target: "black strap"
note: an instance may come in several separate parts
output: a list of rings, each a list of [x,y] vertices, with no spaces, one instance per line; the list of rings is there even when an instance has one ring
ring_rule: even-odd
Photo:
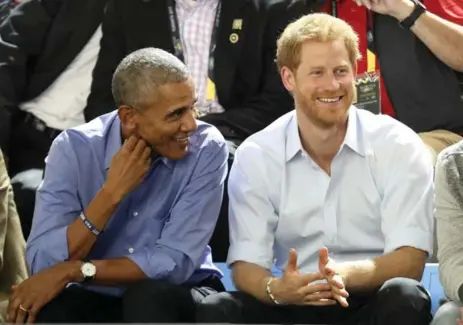
[[[366,15],[366,19],[367,29],[366,27],[367,35],[367,49],[376,54],[375,44],[374,39],[374,12],[370,10],[367,9]]]
[[[180,33],[180,27],[176,10],[174,0],[168,0],[168,11],[171,28],[172,40],[174,46],[175,54],[181,61],[185,62],[183,46],[182,45]],[[209,54],[208,71],[208,75],[211,80],[214,81],[213,75],[214,65],[214,54],[216,46],[217,40],[217,33],[219,25],[221,8],[221,1],[218,2],[216,13],[211,39]]]
[[[366,25],[367,37],[367,45],[368,49],[374,53],[375,53],[374,38],[373,16],[373,12],[369,10],[367,10],[366,22],[367,26]],[[331,15],[337,18],[339,14],[338,9],[338,1],[340,0],[331,0]]]
[[[331,15],[335,17],[338,17],[338,5],[337,0],[331,0]]]

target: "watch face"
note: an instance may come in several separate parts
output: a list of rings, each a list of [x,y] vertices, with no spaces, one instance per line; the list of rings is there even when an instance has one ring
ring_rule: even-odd
[[[82,273],[84,276],[85,277],[94,277],[96,273],[96,267],[94,264],[90,263],[84,263],[81,268]]]

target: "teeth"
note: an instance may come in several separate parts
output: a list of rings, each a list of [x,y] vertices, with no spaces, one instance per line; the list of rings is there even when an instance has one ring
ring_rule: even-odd
[[[336,97],[334,98],[318,98],[319,101],[327,103],[331,103],[339,101],[341,97]]]

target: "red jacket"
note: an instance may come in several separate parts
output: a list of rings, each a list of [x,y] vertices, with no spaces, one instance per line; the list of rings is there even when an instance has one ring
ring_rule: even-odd
[[[363,58],[358,64],[358,74],[362,73],[366,71],[380,70],[379,62],[375,55],[367,50],[367,43],[366,39],[367,33],[367,15],[368,11],[363,7],[358,7],[353,0],[345,0],[341,1],[337,0],[338,5],[337,12],[337,16],[350,24],[358,34],[360,38],[360,50]],[[424,3],[429,11],[441,17],[453,22],[463,25],[463,0],[424,0]],[[381,80],[381,109],[383,114],[394,116],[395,113],[390,101],[382,77]],[[331,1],[326,1],[322,11],[332,13]]]

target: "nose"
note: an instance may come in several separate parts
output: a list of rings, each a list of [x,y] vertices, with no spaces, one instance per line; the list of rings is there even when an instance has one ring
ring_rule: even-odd
[[[193,112],[187,112],[189,113],[185,114],[181,127],[181,131],[187,133],[194,132],[197,128],[197,122],[194,116]]]
[[[335,92],[339,90],[340,88],[340,83],[339,81],[334,74],[327,74],[323,85],[324,90],[328,92]]]

